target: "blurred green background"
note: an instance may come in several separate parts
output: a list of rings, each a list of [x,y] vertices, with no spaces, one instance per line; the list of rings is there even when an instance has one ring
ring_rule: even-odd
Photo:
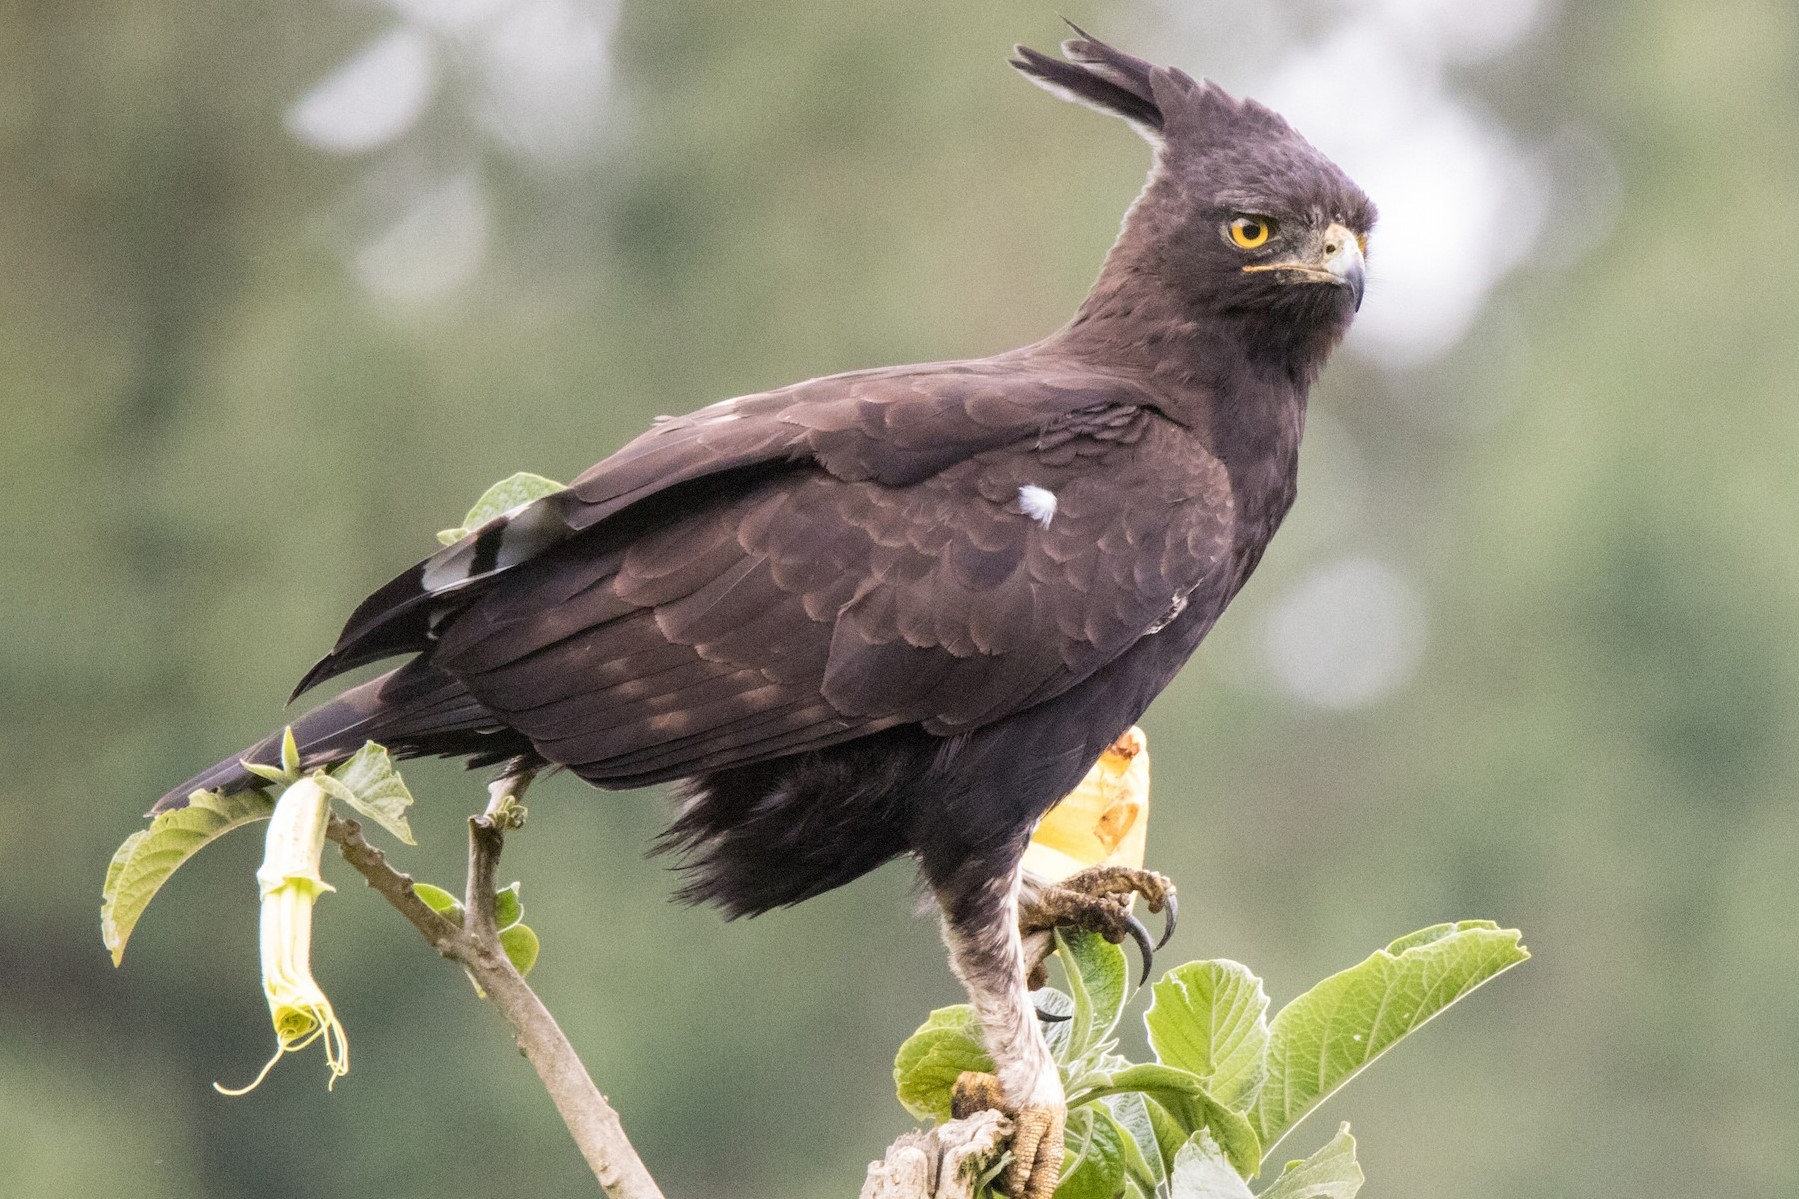
[[[0,940],[0,1195],[289,1197],[589,1194],[581,1161],[496,1017],[339,863],[319,912],[316,970],[351,1032],[355,1071],[330,1095],[316,1059],[288,1061],[250,1098],[222,1099],[209,1083],[248,1079],[272,1047],[256,976],[255,833],[238,833],[189,864],[150,909],[121,971],[102,952],[95,917],[104,862],[157,793],[280,722],[282,696],[359,597],[424,552],[487,483],[520,468],[568,478],[664,412],[843,368],[993,352],[1041,336],[1072,312],[1148,162],[1127,128],[1050,100],[1004,67],[1011,42],[1055,43],[1061,11],[1125,46],[1277,102],[1385,205],[1363,325],[1316,393],[1299,506],[1239,604],[1147,719],[1156,769],[1151,862],[1179,879],[1186,916],[1163,961],[1228,955],[1261,970],[1277,1003],[1397,935],[1436,920],[1485,916],[1522,927],[1537,958],[1378,1065],[1290,1143],[1305,1152],[1352,1119],[1375,1194],[1392,1197],[1799,1193],[1799,637],[1799,250],[1799,15],[1788,1],[1218,3],[428,0],[299,5],[91,1],[0,4]],[[540,786],[507,858],[547,946],[536,978],[671,1197],[846,1197],[904,1121],[887,1080],[893,1048],[955,985],[901,865],[796,910],[737,925],[667,903],[672,877],[643,853],[667,812],[660,794],[599,795],[561,778]],[[402,857],[424,877],[453,883],[479,781],[439,763],[412,768],[422,846]]]

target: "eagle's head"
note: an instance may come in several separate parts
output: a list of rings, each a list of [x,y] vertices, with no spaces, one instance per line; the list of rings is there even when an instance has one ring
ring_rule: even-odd
[[[1363,297],[1369,232],[1376,218],[1375,206],[1347,175],[1272,110],[1252,100],[1237,100],[1215,84],[1132,57],[1077,30],[1078,37],[1063,43],[1064,62],[1020,46],[1013,64],[1041,87],[1130,122],[1156,149],[1156,165],[1126,224],[1107,273],[1151,275],[1194,313],[1244,322],[1251,337],[1268,337],[1319,361],[1346,330]]]

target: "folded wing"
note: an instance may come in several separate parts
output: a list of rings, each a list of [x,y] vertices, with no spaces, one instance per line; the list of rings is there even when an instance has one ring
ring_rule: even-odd
[[[1229,484],[1222,467],[1124,383],[1071,370],[1021,378],[1000,361],[844,375],[729,402],[659,425],[556,495],[488,526],[403,575],[364,604],[308,683],[384,653],[421,651],[545,754],[597,783],[624,787],[783,755],[914,722],[943,735],[974,728],[1064,691],[1140,638],[1228,559],[1233,530]]]

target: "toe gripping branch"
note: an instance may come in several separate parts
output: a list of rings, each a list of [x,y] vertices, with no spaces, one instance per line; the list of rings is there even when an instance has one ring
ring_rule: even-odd
[[[1066,1110],[1061,1105],[1026,1105],[1014,1110],[1005,1103],[1000,1083],[994,1075],[964,1070],[952,1088],[952,1120],[966,1120],[985,1110],[1000,1111],[1009,1118],[1012,1157],[999,1188],[1012,1199],[1052,1199],[1059,1181],[1063,1157]]]

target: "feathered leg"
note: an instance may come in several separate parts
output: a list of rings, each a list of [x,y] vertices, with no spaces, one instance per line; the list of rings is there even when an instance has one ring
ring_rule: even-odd
[[[935,888],[943,916],[943,932],[952,968],[965,987],[984,1031],[1005,1109],[1014,1119],[1013,1161],[1003,1182],[1012,1199],[1052,1199],[1062,1163],[1066,1103],[1060,1077],[1045,1040],[1026,985],[1026,967],[1018,921],[1018,895],[1022,874],[1015,865],[1010,871],[959,887],[953,882]]]

